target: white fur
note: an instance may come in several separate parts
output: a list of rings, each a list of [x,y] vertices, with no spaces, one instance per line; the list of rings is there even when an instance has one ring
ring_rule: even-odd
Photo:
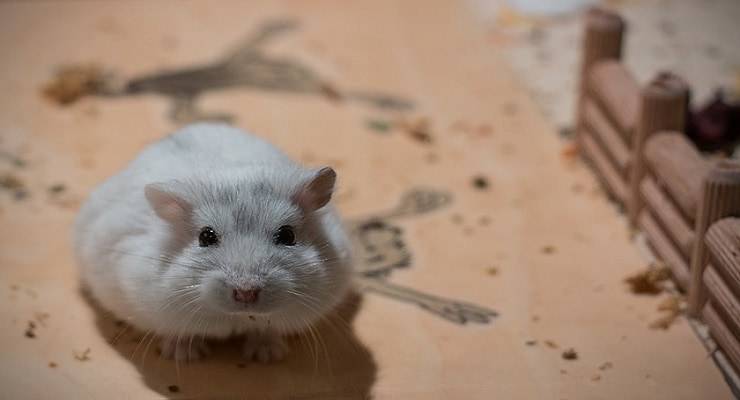
[[[163,337],[225,337],[235,334],[269,330],[284,334],[302,330],[330,311],[345,295],[351,275],[349,244],[336,213],[330,204],[313,212],[301,210],[290,197],[316,173],[299,166],[267,142],[230,126],[204,123],[189,126],[149,146],[125,169],[96,188],[80,211],[75,228],[75,243],[83,281],[100,303],[118,317],[145,331],[151,331]],[[185,222],[168,223],[156,214],[145,196],[145,186],[155,183],[176,194],[193,206],[193,213]],[[233,285],[254,285],[263,287],[258,304],[245,308],[234,302],[230,295]],[[278,226],[295,225],[299,245],[287,247],[274,244],[270,239]],[[214,226],[222,242],[215,248],[198,246],[198,233],[203,226]],[[299,297],[290,291],[306,294]]]

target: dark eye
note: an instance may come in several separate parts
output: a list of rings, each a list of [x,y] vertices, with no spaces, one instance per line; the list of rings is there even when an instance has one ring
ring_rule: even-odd
[[[218,244],[219,238],[217,234],[213,228],[209,227],[203,227],[199,235],[199,243],[201,247],[206,247]]]
[[[273,238],[275,244],[287,246],[291,246],[295,245],[295,236],[292,226],[285,225],[280,227],[274,235]]]

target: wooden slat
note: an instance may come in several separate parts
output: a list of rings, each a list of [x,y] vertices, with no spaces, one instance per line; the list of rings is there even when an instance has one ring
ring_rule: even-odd
[[[702,182],[710,167],[709,162],[705,160],[692,144],[680,133],[658,133],[648,140],[645,150],[645,156],[649,168],[655,177],[658,184],[665,189],[672,199],[679,207],[680,211],[693,226],[696,215],[702,188]]]
[[[669,233],[670,237],[674,243],[679,249],[684,257],[688,259],[691,255],[695,238],[695,235],[677,208],[658,187],[651,176],[646,176],[640,185],[641,195],[652,212],[656,217],[658,223]]]
[[[709,228],[705,237],[705,242],[708,248],[712,262],[718,273],[720,274],[736,297],[740,297],[740,218],[727,218],[717,222]]]
[[[648,235],[648,243],[652,249],[656,252],[658,257],[661,259],[670,267],[676,282],[682,289],[686,290],[689,280],[689,271],[687,262],[680,254],[667,237],[648,210],[642,212],[638,220],[639,227]]]
[[[598,141],[605,147],[606,151],[610,158],[618,167],[622,176],[628,176],[628,167],[630,156],[629,151],[623,137],[621,137],[613,125],[608,120],[595,102],[589,99],[585,101],[584,108],[584,116],[583,114],[585,128],[589,130]]]
[[[712,302],[708,302],[704,308],[703,313],[704,321],[709,326],[710,334],[733,364],[736,371],[740,368],[740,344],[714,308]]]
[[[726,324],[735,335],[737,339],[740,334],[740,303],[737,298],[711,264],[705,270],[703,277],[703,281],[708,291],[709,296],[716,310],[724,320]]]
[[[604,61],[596,64],[589,73],[589,92],[606,112],[606,116],[616,127],[625,140],[629,141],[636,126],[640,100],[640,90],[637,82],[626,67],[616,61]]]
[[[583,146],[586,153],[589,158],[593,163],[597,173],[608,190],[619,202],[624,203],[626,198],[627,189],[625,181],[621,177],[615,167],[610,161],[595,141],[590,135],[585,134],[582,139]]]

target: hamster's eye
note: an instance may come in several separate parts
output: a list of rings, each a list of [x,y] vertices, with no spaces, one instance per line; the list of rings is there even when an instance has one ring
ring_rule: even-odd
[[[275,244],[287,246],[291,246],[295,245],[295,235],[292,227],[288,225],[283,225],[285,226],[281,226],[273,236],[273,240]]]
[[[206,247],[218,244],[219,238],[217,234],[213,228],[207,226],[201,229],[199,236],[199,241],[200,247]]]

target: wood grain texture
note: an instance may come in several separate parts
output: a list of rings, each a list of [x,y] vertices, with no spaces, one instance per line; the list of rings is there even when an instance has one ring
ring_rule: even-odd
[[[655,182],[652,177],[648,176],[643,179],[641,186],[641,194],[647,207],[655,215],[658,222],[662,229],[667,232],[675,246],[679,249],[684,259],[688,260],[693,250],[694,234],[690,227],[681,214],[675,204],[671,202],[667,195],[661,190]]]
[[[587,100],[584,106],[583,118],[585,127],[592,136],[598,140],[602,148],[608,155],[612,163],[616,165],[625,181],[629,175],[628,170],[630,154],[627,145],[614,127],[604,115],[594,101]]]
[[[624,141],[631,147],[635,128],[638,122],[640,103],[640,88],[637,82],[625,65],[616,61],[603,61],[593,66],[589,73],[589,92],[597,104],[599,104],[607,119],[614,125]]]

